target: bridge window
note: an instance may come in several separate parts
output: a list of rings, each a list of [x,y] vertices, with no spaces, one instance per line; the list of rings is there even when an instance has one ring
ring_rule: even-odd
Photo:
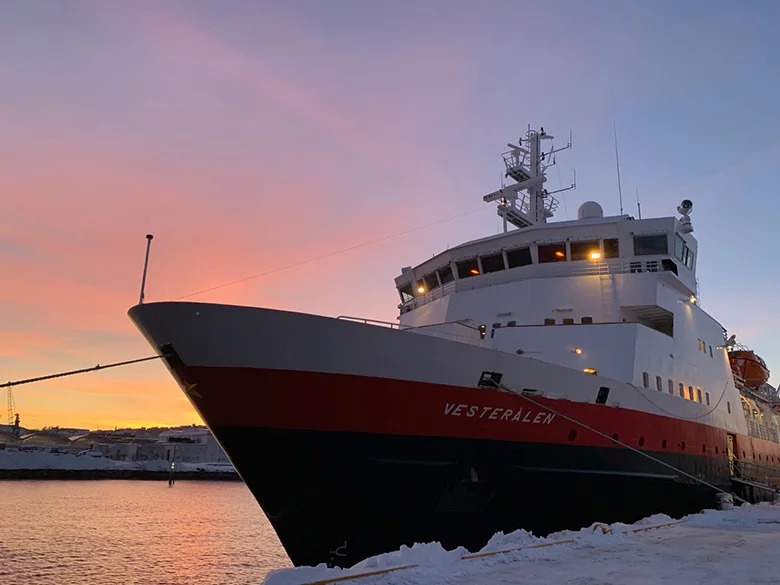
[[[398,288],[401,298],[403,304],[413,299],[412,285],[411,283],[407,283]]]
[[[466,278],[478,275],[480,274],[478,263],[476,258],[472,258],[470,259],[461,261],[456,263],[457,273],[459,278]]]
[[[666,234],[656,234],[652,235],[638,235],[634,236],[634,255],[638,256],[645,255],[659,255],[668,253],[668,240]]]
[[[649,388],[649,375],[647,372],[643,372],[642,377],[643,382],[643,386],[646,388]]]
[[[598,260],[601,256],[600,246],[598,240],[586,241],[572,242],[570,245],[570,257],[572,261],[585,260]],[[599,255],[595,259],[591,255],[595,253]]]
[[[538,248],[539,263],[545,263],[566,261],[567,260],[565,243],[557,243],[553,244],[541,245]]]
[[[616,237],[615,239],[607,239],[603,240],[604,258],[619,258],[619,241]]]
[[[439,287],[439,282],[435,271],[422,277],[426,291],[430,291],[435,289]]]
[[[694,259],[694,253],[687,245],[684,239],[679,234],[675,234],[675,248],[674,253],[675,257],[691,270],[693,269]]]
[[[446,265],[448,266],[443,267],[438,270],[439,279],[442,284],[443,285],[454,280],[454,277],[451,265]]]
[[[480,257],[481,261],[483,273],[489,273],[501,271],[505,269],[504,262],[503,254],[499,253]]]
[[[526,247],[506,251],[508,268],[514,268],[532,264],[532,260],[530,248]]]

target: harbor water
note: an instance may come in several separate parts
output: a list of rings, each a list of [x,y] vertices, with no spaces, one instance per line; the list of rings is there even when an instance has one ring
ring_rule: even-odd
[[[172,488],[164,481],[97,480],[93,481],[1,481],[3,529],[0,533],[0,583],[47,584],[156,584],[227,585],[260,584],[271,569],[292,566],[269,522],[243,483],[228,481],[177,481]]]

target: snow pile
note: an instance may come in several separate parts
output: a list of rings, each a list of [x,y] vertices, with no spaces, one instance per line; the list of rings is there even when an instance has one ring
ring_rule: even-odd
[[[742,582],[766,582],[775,571],[772,554],[767,554],[780,534],[780,505],[764,504],[754,505],[747,504],[730,511],[707,510],[675,520],[664,514],[657,514],[630,525],[619,523],[609,525],[597,523],[577,531],[567,530],[540,539],[522,529],[508,534],[496,533],[479,553],[472,554],[462,548],[447,552],[439,543],[418,544],[367,559],[348,569],[330,569],[324,565],[275,570],[265,576],[264,585],[301,585],[379,571],[380,574],[360,579],[343,580],[339,585],[428,585],[444,583],[465,585],[543,582],[547,584],[591,582],[640,583]],[[648,527],[660,527],[652,530],[640,530]],[[751,574],[744,573],[749,565]]]
[[[170,462],[161,460],[131,462],[114,460],[103,457],[99,452],[91,451],[85,451],[77,454],[53,452],[38,450],[23,451],[6,449],[0,451],[0,470],[66,470],[70,471],[87,470],[117,470],[166,471],[170,469]],[[233,472],[234,468],[228,464],[215,464],[176,462],[175,471],[226,471]]]

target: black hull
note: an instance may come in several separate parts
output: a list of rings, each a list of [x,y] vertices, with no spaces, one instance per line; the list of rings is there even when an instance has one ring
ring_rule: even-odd
[[[439,541],[448,550],[462,545],[473,552],[483,547],[494,533],[525,529],[540,537],[562,529],[578,529],[596,522],[632,522],[659,512],[678,517],[715,506],[715,491],[627,449],[485,440],[228,427],[212,429],[271,522],[294,565],[351,566],[364,558],[421,542]],[[655,452],[651,454],[726,491],[731,491],[727,460],[710,457]]]

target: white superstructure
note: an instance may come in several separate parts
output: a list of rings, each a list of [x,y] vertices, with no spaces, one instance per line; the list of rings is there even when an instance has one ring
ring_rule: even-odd
[[[519,228],[460,245],[404,271],[395,280],[400,296],[400,328],[446,337],[582,371],[676,397],[677,402],[695,402],[725,419],[741,418],[739,391],[735,388],[724,341],[724,328],[699,305],[695,270],[698,247],[689,216],[693,204],[686,199],[678,208],[681,217],[639,219],[626,215],[604,217],[600,204],[589,200],[579,207],[577,220],[547,223],[557,204],[543,187],[545,163],[554,165],[554,151],[544,153],[542,142],[553,137],[530,129],[523,141],[504,156],[508,175],[519,182],[484,197],[484,201],[498,201],[498,215]],[[681,404],[674,414],[697,412]],[[484,325],[484,338],[473,333]]]

